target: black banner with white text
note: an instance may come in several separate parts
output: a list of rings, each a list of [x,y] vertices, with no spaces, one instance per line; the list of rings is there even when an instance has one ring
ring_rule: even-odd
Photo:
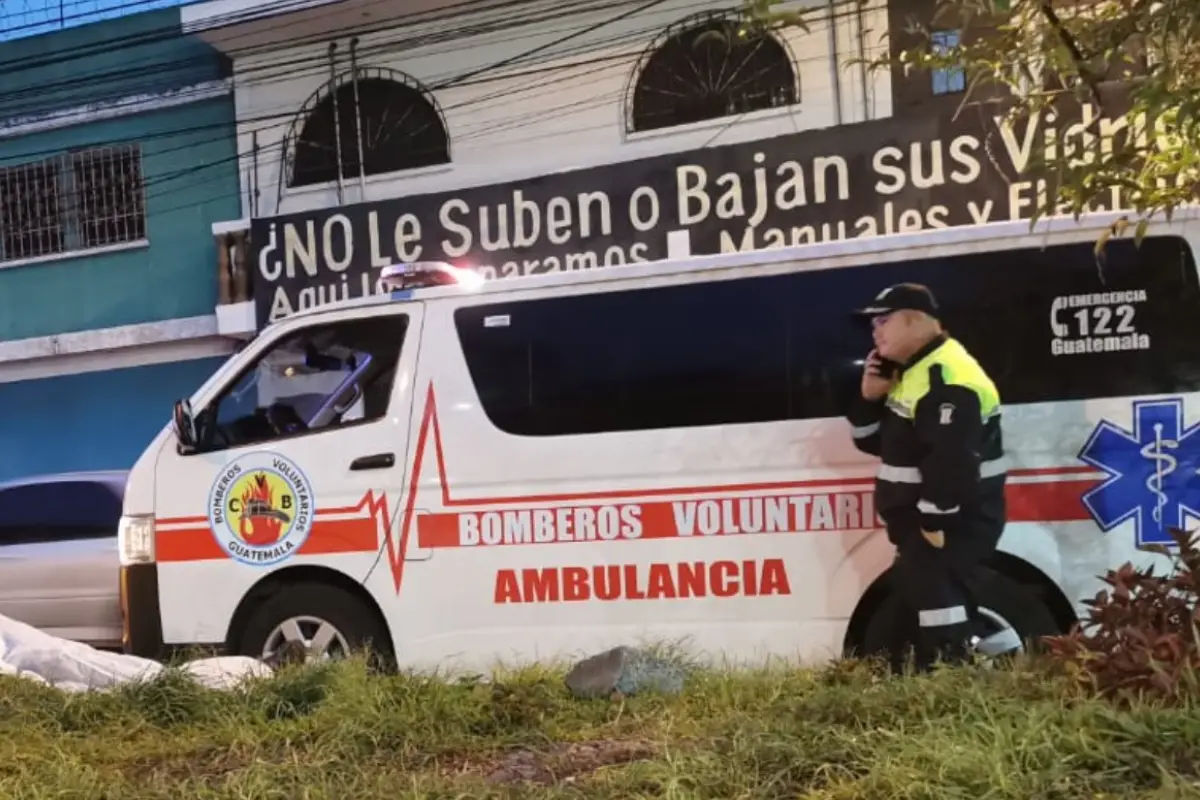
[[[419,260],[440,260],[477,269],[490,278],[592,268],[667,258],[669,236],[687,239],[686,250],[695,255],[775,247],[1030,217],[1046,184],[1018,178],[1056,148],[1096,145],[1097,137],[1120,135],[1127,119],[1105,117],[1092,105],[1011,125],[980,110],[947,105],[942,113],[879,120],[546,175],[530,179],[253,220],[251,235],[258,327],[298,310],[373,292],[380,269],[389,264]]]

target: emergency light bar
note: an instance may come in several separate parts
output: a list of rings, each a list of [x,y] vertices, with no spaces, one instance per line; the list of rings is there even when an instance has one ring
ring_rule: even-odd
[[[484,279],[472,270],[459,268],[445,262],[425,261],[391,265],[381,271],[378,283],[382,290],[390,292],[450,285],[478,286]]]

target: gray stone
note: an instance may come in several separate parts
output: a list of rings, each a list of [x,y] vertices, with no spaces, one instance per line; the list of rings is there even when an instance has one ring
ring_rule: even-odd
[[[608,696],[614,692],[631,650],[623,645],[587,658],[577,663],[567,675],[565,681],[568,688],[576,697],[589,698]]]
[[[610,696],[616,693],[628,696],[648,691],[669,694],[678,694],[682,689],[687,674],[681,665],[647,652],[621,646],[592,656],[577,663],[566,676],[566,686],[577,697],[585,699]]]

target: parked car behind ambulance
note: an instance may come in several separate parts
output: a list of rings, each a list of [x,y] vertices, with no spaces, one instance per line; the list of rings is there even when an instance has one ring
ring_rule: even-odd
[[[41,475],[0,483],[0,615],[34,626],[52,635],[108,649],[122,646],[122,619],[119,602],[117,532],[127,474],[124,470]]]

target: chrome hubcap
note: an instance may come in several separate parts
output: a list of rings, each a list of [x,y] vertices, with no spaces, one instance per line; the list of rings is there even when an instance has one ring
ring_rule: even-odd
[[[1012,653],[1019,653],[1024,651],[1024,644],[1015,630],[1005,619],[990,609],[979,608],[978,612],[985,620],[987,631],[986,635],[973,637],[972,645],[977,652],[986,658],[993,658]]]
[[[348,642],[338,629],[330,623],[320,618],[311,616],[295,616],[285,620],[273,629],[264,643],[262,656],[264,660],[272,658],[282,649],[302,648],[304,652],[306,661],[328,660],[334,658],[346,656],[350,649]]]

